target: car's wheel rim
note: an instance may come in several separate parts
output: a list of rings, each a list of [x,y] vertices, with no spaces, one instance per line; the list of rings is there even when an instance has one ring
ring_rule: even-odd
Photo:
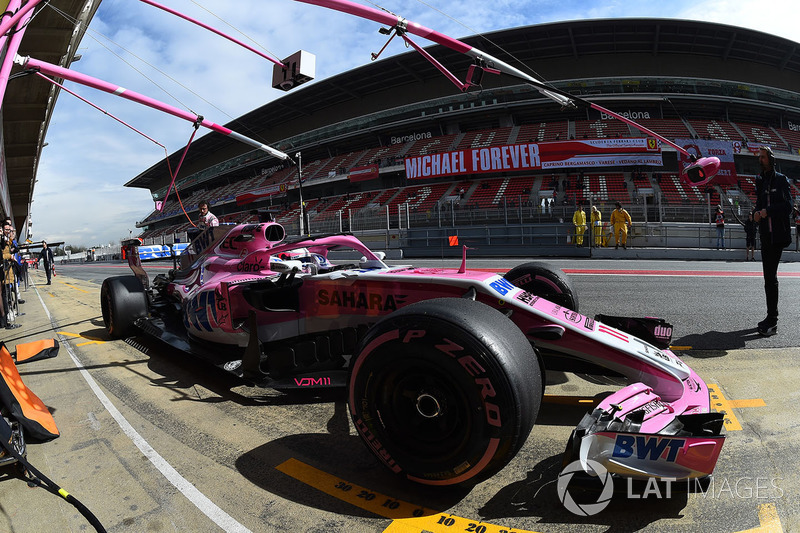
[[[406,455],[425,462],[445,462],[450,458],[457,456],[469,445],[474,429],[473,412],[480,407],[477,401],[451,376],[444,372],[440,365],[435,365],[423,360],[412,359],[395,361],[373,374],[372,385],[375,399],[374,411],[380,419],[388,440],[397,455]]]

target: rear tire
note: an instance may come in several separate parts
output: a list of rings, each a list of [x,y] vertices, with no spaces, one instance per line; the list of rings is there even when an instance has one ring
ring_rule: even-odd
[[[134,276],[117,276],[105,279],[101,287],[101,305],[103,320],[110,337],[115,339],[128,337],[136,332],[135,321],[140,318],[147,316],[147,297],[141,282]]]
[[[573,288],[570,280],[563,271],[553,268],[545,263],[535,262],[529,262],[518,266],[506,273],[503,277],[516,286],[530,293],[550,301],[565,308],[578,312],[579,308],[578,297]]]
[[[405,307],[375,324],[360,343],[353,358],[349,383],[349,406],[356,429],[370,450],[392,471],[418,483],[443,486],[478,482],[495,474],[513,458],[525,442],[535,422],[541,399],[541,370],[533,347],[515,324],[498,311],[484,304],[466,299],[443,298],[416,303]]]

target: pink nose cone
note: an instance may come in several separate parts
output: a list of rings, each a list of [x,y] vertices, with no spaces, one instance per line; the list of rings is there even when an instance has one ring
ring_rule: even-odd
[[[719,171],[720,161],[717,157],[703,157],[684,168],[682,174],[681,181],[686,184],[693,186],[700,186],[710,182]]]

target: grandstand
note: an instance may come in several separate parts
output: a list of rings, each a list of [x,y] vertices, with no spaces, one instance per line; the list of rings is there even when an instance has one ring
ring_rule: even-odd
[[[570,217],[576,203],[595,204],[607,211],[618,200],[636,216],[643,216],[644,204],[651,205],[647,220],[659,220],[668,208],[670,220],[701,221],[710,202],[750,207],[754,200],[754,176],[758,170],[753,150],[764,144],[774,147],[784,173],[800,177],[800,47],[791,41],[740,28],[692,21],[633,19],[621,21],[574,21],[493,32],[492,40],[531,65],[556,87],[597,102],[670,139],[687,139],[699,149],[726,153],[725,178],[699,189],[682,182],[675,148],[662,145],[660,163],[576,167],[566,159],[563,167],[507,166],[508,160],[526,158],[532,149],[561,154],[571,143],[643,138],[649,135],[607,115],[581,109],[562,108],[533,89],[499,76],[488,76],[480,91],[461,95],[413,51],[303,87],[236,120],[241,129],[258,132],[259,138],[290,153],[302,152],[302,195],[311,231],[353,230],[355,221],[374,220],[372,227],[401,228],[440,225],[442,212],[468,214],[462,217],[448,216],[449,223],[505,223],[509,220],[496,212],[528,207],[542,223]],[[253,209],[269,209],[290,231],[296,231],[301,212],[299,169],[210,134],[196,141],[183,168],[187,169],[163,207],[137,224],[144,239],[170,239],[191,225],[199,199],[210,199],[214,213],[227,222],[254,221]],[[169,180],[162,161],[130,181],[127,186],[149,188],[156,201],[165,197]],[[429,51],[457,73],[467,69],[467,59],[435,45]],[[686,63],[703,63],[704,77],[692,78],[684,71]],[[488,168],[464,173],[462,166],[482,157]],[[409,176],[404,163],[415,160],[425,172]],[[247,192],[256,199],[250,204],[236,201]],[[749,74],[748,64],[758,64],[758,79]],[[730,64],[733,60],[743,63],[732,78]],[[364,177],[350,172],[376,165]],[[702,36],[705,44],[694,46],[690,35]],[[652,71],[653,58],[660,64],[657,76]],[[547,210],[538,209],[543,198],[549,199]],[[396,84],[381,82],[385,79],[404,80]]]
[[[701,139],[711,139],[730,142],[743,140],[743,136],[738,132],[735,126],[731,123],[719,120],[690,120],[689,124]]]
[[[628,137],[632,137],[629,126],[622,122],[615,120],[595,120],[593,121],[576,121],[575,126],[575,138],[580,139],[617,138]]]

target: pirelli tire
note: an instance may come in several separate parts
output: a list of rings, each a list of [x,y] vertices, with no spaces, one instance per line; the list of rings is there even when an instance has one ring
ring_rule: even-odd
[[[442,298],[417,303],[404,307],[375,324],[359,344],[350,366],[348,398],[352,419],[359,435],[376,457],[392,471],[412,481],[428,485],[447,486],[476,483],[494,475],[512,459],[524,444],[536,419],[542,395],[541,371],[535,351],[518,327],[500,312],[482,303],[466,299]]]
[[[545,263],[537,262],[529,262],[518,266],[506,273],[503,277],[516,286],[530,293],[576,312],[580,311],[577,293],[573,288],[570,280],[564,272],[554,268]]]
[[[102,313],[104,324],[110,337],[116,339],[129,337],[136,332],[135,321],[140,318],[147,316],[148,311],[146,294],[140,280],[134,276],[117,276],[106,278],[102,283],[100,296]]]

